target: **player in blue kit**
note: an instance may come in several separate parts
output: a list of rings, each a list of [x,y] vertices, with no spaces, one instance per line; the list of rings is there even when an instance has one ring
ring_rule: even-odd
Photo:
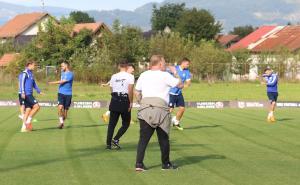
[[[64,126],[64,122],[67,117],[69,108],[71,104],[72,96],[72,91],[73,79],[74,77],[73,72],[70,71],[70,66],[68,62],[65,61],[61,63],[61,80],[59,81],[49,82],[49,84],[59,84],[58,95],[58,108],[59,124],[58,128],[62,130]]]
[[[273,122],[277,121],[275,119],[274,112],[275,110],[278,97],[278,75],[274,73],[272,69],[270,68],[266,68],[263,76],[265,81],[261,83],[265,85],[266,85],[267,89],[267,95],[270,102],[270,108],[269,113],[267,119],[268,122]]]
[[[185,111],[185,101],[182,92],[183,89],[176,87],[173,88],[172,87],[169,93],[170,95],[169,106],[171,109],[170,111],[172,112],[176,105],[179,109],[177,113],[176,116],[173,117],[172,120],[173,125],[179,130],[183,130],[183,129],[180,124],[180,121]],[[184,88],[189,87],[191,84],[191,75],[189,70],[190,60],[187,58],[183,58],[180,62],[180,64],[176,66],[175,65],[176,72],[177,73],[173,75],[178,75],[184,85]]]
[[[36,90],[38,94],[43,94],[37,85],[34,78],[33,71],[35,68],[35,61],[31,60],[27,60],[29,61],[26,64],[26,68],[22,73],[22,75],[20,79],[20,87],[21,99],[24,100],[25,110],[25,112],[23,118],[23,125],[21,131],[22,132],[28,132],[32,131],[32,123],[31,123],[33,118],[36,114],[39,111],[40,107],[37,100],[34,98],[33,93],[33,89],[35,89]]]

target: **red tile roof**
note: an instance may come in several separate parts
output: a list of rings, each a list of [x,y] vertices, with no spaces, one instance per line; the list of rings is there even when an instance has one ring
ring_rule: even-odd
[[[235,44],[234,44],[227,50],[232,51],[242,49],[247,49],[249,45],[258,41],[264,36],[276,28],[278,26],[263,26],[261,27],[244,38],[240,40],[240,41]]]
[[[252,49],[252,51],[257,52],[262,52],[264,51],[273,52],[282,48],[285,48],[291,51],[294,51],[300,49],[300,26],[287,26],[283,28],[283,29],[276,33],[270,36],[265,40],[261,43]]]
[[[0,38],[13,38],[19,35],[25,31],[40,20],[44,17],[48,15],[47,13],[29,13],[27,14],[22,14],[18,15],[1,27],[0,32]]]
[[[90,30],[95,34],[103,25],[104,27],[104,23],[83,23],[79,24],[75,24],[73,30],[74,33],[79,33],[81,30],[86,29]]]
[[[0,59],[0,67],[5,67],[9,65],[9,63],[14,61],[19,54],[17,53],[6,53],[8,54],[4,54]]]
[[[217,39],[217,40],[220,44],[225,45],[229,44],[231,42],[236,41],[234,42],[238,41],[239,37],[240,36],[236,35],[229,34],[227,35],[220,35]]]

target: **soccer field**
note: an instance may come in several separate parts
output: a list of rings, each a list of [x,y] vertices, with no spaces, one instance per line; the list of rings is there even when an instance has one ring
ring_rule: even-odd
[[[20,133],[21,122],[17,117],[17,108],[0,108],[0,185],[28,184],[33,185],[72,185],[83,184],[112,185],[117,184],[128,185],[140,184],[159,185],[255,185],[291,185],[300,184],[300,115],[298,109],[281,109],[276,112],[278,121],[274,124],[269,124],[265,122],[266,111],[262,109],[239,110],[235,109],[213,110],[188,109],[183,120],[183,124],[186,129],[182,132],[172,129],[171,134],[171,160],[181,168],[176,171],[161,171],[160,152],[156,136],[152,140],[148,147],[145,163],[149,170],[143,173],[135,173],[134,168],[137,142],[138,138],[138,124],[132,125],[121,141],[123,149],[118,151],[108,151],[104,150],[107,126],[100,121],[99,116],[106,110],[71,109],[70,117],[64,130],[56,129],[57,122],[55,109],[42,109],[37,116],[38,122],[33,124],[35,131],[31,133]]]

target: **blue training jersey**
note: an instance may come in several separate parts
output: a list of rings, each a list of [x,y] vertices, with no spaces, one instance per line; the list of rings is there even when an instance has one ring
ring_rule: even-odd
[[[65,80],[66,82],[62,84],[59,85],[59,90],[57,91],[61,94],[68,95],[72,95],[72,91],[73,79],[73,73],[69,71],[67,72],[61,72],[61,80]]]
[[[26,68],[20,75],[22,76],[20,77],[19,75],[19,84],[20,90],[19,88],[20,93],[25,93],[25,95],[32,95],[33,93],[33,89],[35,89],[40,95],[41,91],[38,87],[35,81],[34,76],[31,70],[30,70]]]
[[[273,73],[272,74],[268,76],[264,76],[267,84],[266,83],[267,88],[267,92],[278,92],[278,75]]]
[[[176,68],[177,73],[180,78],[182,83],[184,83],[189,80],[191,79],[191,75],[189,69],[181,69],[179,65],[178,65],[174,68]],[[180,95],[182,93],[182,89],[181,89],[177,87],[173,87],[175,88],[171,88],[169,94],[176,95]]]

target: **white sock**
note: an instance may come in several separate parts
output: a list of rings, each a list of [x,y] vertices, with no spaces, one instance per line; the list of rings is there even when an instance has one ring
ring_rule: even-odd
[[[32,117],[28,117],[26,121],[26,124],[30,124],[32,120]]]
[[[62,125],[64,122],[63,117],[59,117],[59,120]]]
[[[108,111],[104,114],[107,116],[111,115],[110,114],[110,111]]]
[[[174,116],[172,120],[173,124],[177,126],[178,125],[181,123],[177,120],[176,116]]]
[[[270,111],[268,115],[268,119],[269,118],[273,117],[274,113],[273,111]]]
[[[24,122],[22,125],[22,130],[26,129],[26,126]]]

